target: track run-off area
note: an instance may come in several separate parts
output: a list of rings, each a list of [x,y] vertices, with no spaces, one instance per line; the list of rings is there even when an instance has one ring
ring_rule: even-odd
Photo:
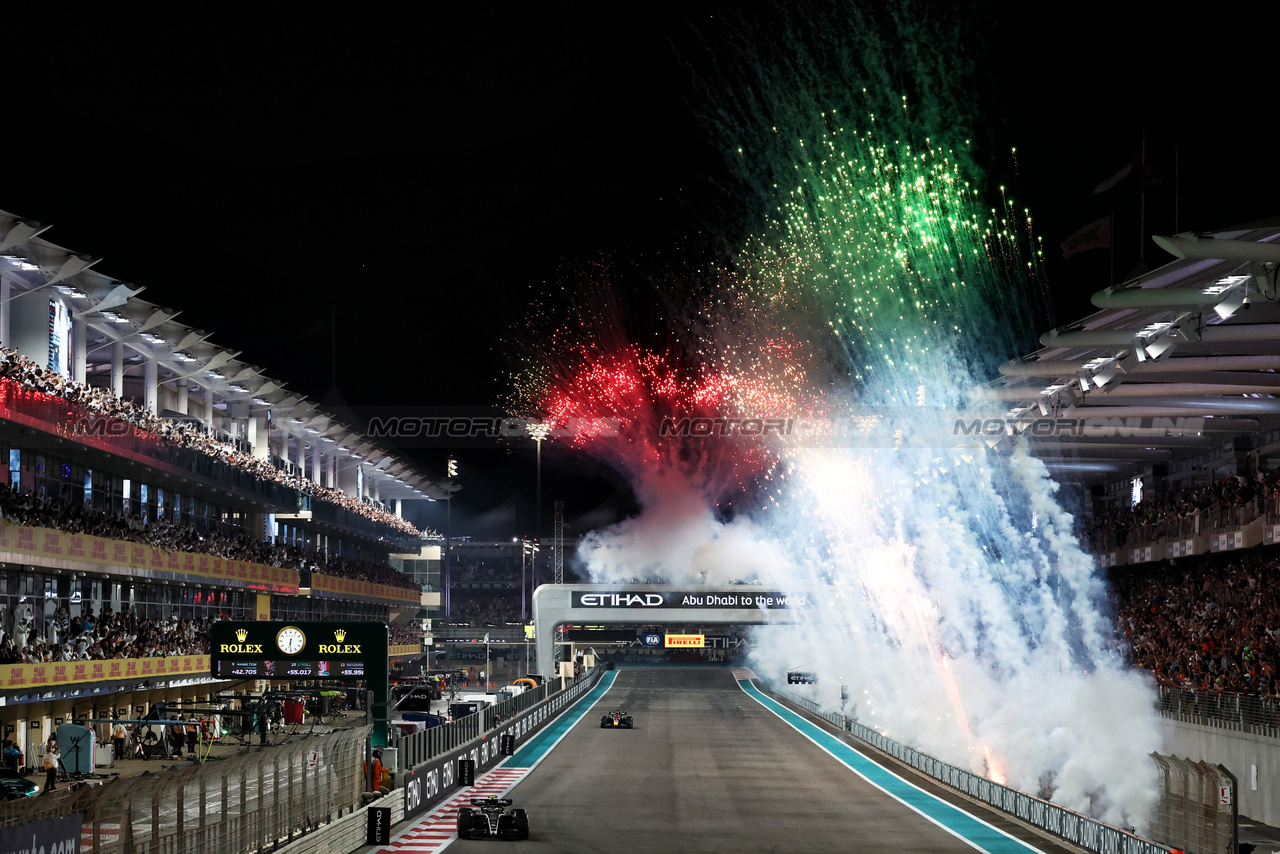
[[[663,852],[988,852],[992,854],[1062,854],[1067,850],[1000,814],[936,785],[759,690],[727,668],[625,668],[605,674],[599,684],[501,764],[428,815],[397,831],[390,845],[361,849],[380,854],[429,854],[446,849],[456,853],[488,846],[516,846],[519,851],[576,854]],[[473,798],[493,794],[509,797],[530,815],[529,841],[459,840],[456,834],[457,809]],[[600,715],[619,708],[634,716],[635,729],[601,729]]]

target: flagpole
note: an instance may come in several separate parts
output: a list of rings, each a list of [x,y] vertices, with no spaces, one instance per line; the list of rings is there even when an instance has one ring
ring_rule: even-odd
[[[1141,159],[1138,178],[1139,184],[1140,208],[1140,230],[1139,234],[1140,250],[1140,262],[1145,262],[1145,188],[1143,184],[1146,165],[1146,133],[1144,128],[1142,133],[1141,154]]]
[[[1179,144],[1175,141],[1175,186],[1174,190],[1175,216],[1174,234],[1180,233],[1179,226],[1179,206],[1180,174],[1180,157]]]
[[[1115,242],[1114,235],[1109,247],[1110,261],[1109,285],[1114,286],[1116,282],[1114,273],[1115,269]],[[1114,211],[1115,205],[1113,199],[1111,212],[1109,216],[1110,224],[1113,236],[1115,232]]]

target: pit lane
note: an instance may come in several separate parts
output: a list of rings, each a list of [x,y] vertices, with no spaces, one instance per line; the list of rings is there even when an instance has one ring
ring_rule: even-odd
[[[727,668],[630,668],[620,671],[613,686],[507,795],[530,814],[531,837],[528,841],[452,840],[451,851],[478,850],[481,845],[516,845],[521,851],[595,854],[605,851],[648,852],[838,852],[861,851],[954,852],[1063,852],[1067,851],[993,812],[928,783],[913,772],[875,755],[893,773],[852,771],[872,752],[846,753],[847,739],[821,746],[803,733],[805,721],[797,728],[741,689]],[[599,716],[616,707],[634,715],[635,730],[600,729]],[[948,804],[965,811],[958,816]]]

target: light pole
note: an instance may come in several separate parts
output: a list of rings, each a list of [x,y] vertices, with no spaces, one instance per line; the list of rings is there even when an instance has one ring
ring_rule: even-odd
[[[454,491],[450,490],[446,498],[446,537],[444,563],[444,611],[446,616],[451,616],[451,499]],[[457,460],[450,455],[447,462],[447,477],[451,479],[457,476]]]
[[[528,613],[526,591],[529,579],[526,570],[526,566],[532,567],[535,559],[534,557],[539,549],[538,543],[524,538],[521,544],[522,568],[522,580],[521,601],[522,606],[521,619],[523,623],[528,621]],[[529,559],[526,564],[526,555]]]
[[[548,437],[552,428],[552,424],[548,422],[532,422],[525,427],[536,444],[536,503],[535,538],[540,542],[541,534],[541,442]],[[533,567],[533,574],[536,581],[536,562]]]

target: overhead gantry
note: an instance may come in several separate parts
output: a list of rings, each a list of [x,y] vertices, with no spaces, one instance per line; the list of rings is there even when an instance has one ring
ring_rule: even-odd
[[[755,585],[731,585],[711,587],[653,584],[544,584],[535,590],[533,612],[535,631],[537,673],[547,678],[554,676],[555,633],[558,626],[567,624],[712,625],[744,624],[749,625],[793,623],[797,621],[797,611],[814,605],[812,595],[774,590]]]

